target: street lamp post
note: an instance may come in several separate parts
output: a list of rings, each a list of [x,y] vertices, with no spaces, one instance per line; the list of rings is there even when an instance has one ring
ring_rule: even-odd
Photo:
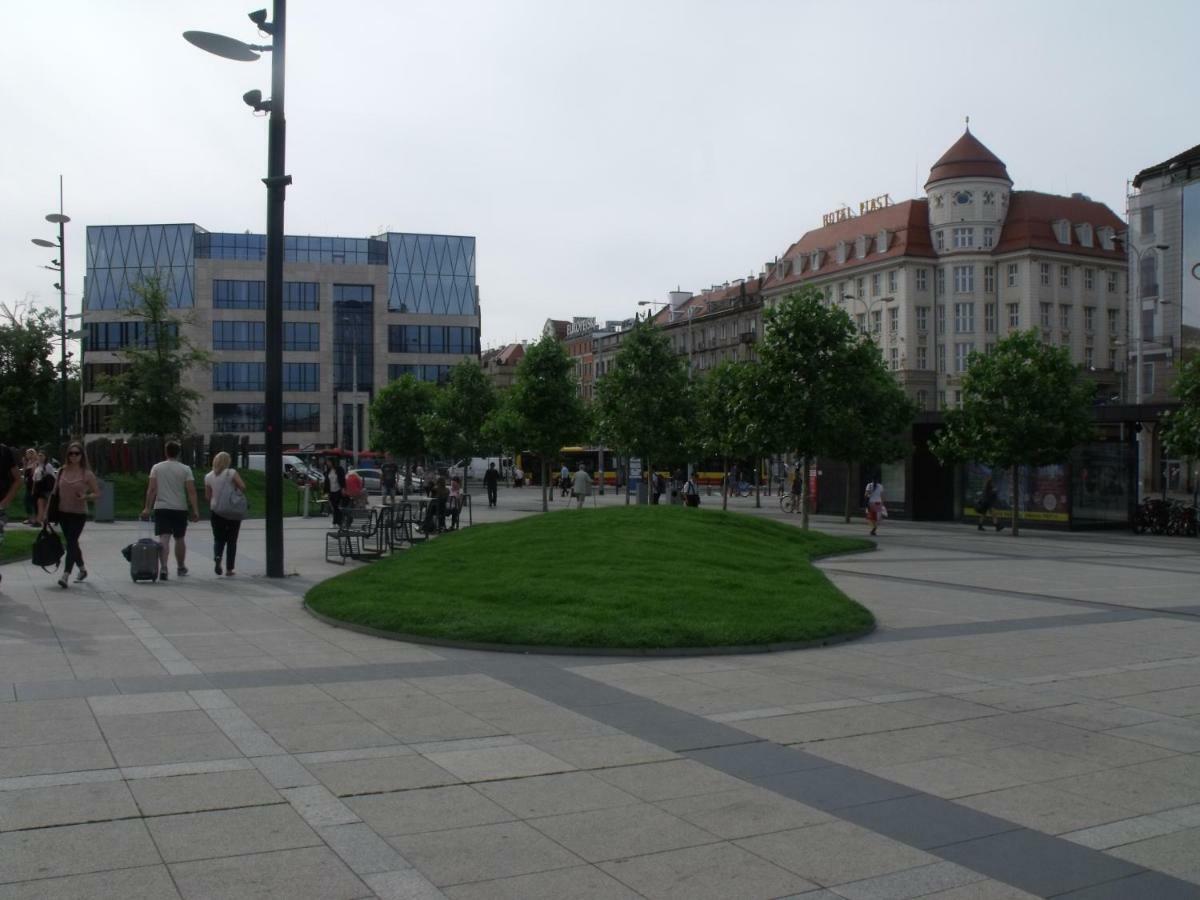
[[[45,216],[46,221],[58,225],[58,236],[57,243],[40,238],[35,238],[31,241],[38,246],[57,249],[60,257],[46,268],[59,273],[59,280],[54,286],[59,290],[60,302],[60,402],[59,443],[64,446],[70,437],[67,408],[67,356],[65,347],[67,336],[66,320],[65,225],[71,219],[63,213],[63,200],[62,177],[60,174],[60,209],[58,213],[52,213]]]
[[[282,341],[284,212],[287,186],[293,181],[285,172],[286,123],[284,113],[286,26],[286,0],[273,0],[273,21],[268,22],[266,10],[254,11],[248,15],[261,32],[273,37],[270,45],[251,45],[222,35],[196,31],[184,32],[184,39],[206,51],[234,61],[255,61],[264,52],[271,52],[271,98],[264,100],[260,90],[252,90],[243,95],[244,102],[256,111],[269,112],[267,194],[265,345],[265,475],[266,573],[268,577],[282,577],[284,572],[282,507]]]
[[[1136,302],[1136,314],[1133,318],[1136,325],[1135,364],[1136,406],[1141,407],[1143,394],[1143,368],[1144,332],[1142,320],[1143,312],[1142,281],[1141,272],[1143,256],[1149,251],[1164,252],[1171,248],[1166,244],[1157,244],[1139,249],[1132,244],[1127,233],[1115,237],[1124,243],[1128,254],[1132,254],[1137,263],[1132,274],[1137,279]],[[1135,429],[1135,441],[1137,445],[1137,471],[1135,501],[1141,503],[1143,486],[1142,463],[1143,445],[1140,432]],[[1168,301],[1156,299],[1156,305],[1163,305]]]

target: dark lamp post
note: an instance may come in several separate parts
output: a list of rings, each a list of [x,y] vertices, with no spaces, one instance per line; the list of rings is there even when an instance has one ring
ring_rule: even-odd
[[[184,31],[183,38],[203,50],[226,59],[245,62],[256,61],[263,52],[271,52],[271,98],[263,101],[261,91],[248,91],[242,99],[257,112],[269,112],[267,193],[265,334],[266,340],[265,383],[266,567],[268,577],[284,577],[282,505],[282,342],[284,210],[287,186],[292,178],[284,173],[286,136],[284,111],[286,28],[286,0],[273,0],[273,21],[268,22],[265,9],[250,13],[249,17],[259,30],[273,39],[270,45],[251,45],[223,35],[199,31]]]
[[[65,225],[71,221],[69,216],[62,213],[62,179],[60,175],[60,212],[47,214],[45,220],[58,226],[58,242],[37,238],[31,239],[34,244],[40,247],[57,249],[60,256],[45,268],[58,273],[61,278],[53,285],[60,293],[60,416],[59,443],[64,446],[70,437],[67,409],[67,356],[65,345],[67,338],[66,324]]]

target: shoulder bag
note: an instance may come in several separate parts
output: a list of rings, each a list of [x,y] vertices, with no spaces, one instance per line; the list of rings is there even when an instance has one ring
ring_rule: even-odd
[[[224,518],[234,520],[241,520],[246,517],[248,510],[248,504],[247,499],[243,491],[239,489],[233,481],[233,471],[229,469],[229,473],[224,479],[223,487],[218,494],[215,490],[211,511]]]

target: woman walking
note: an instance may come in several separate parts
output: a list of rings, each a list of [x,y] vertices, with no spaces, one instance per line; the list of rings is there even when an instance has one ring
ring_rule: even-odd
[[[55,488],[57,470],[44,451],[39,451],[34,474],[34,494],[36,506],[35,524],[40,526],[46,524],[49,499]]]
[[[876,535],[879,522],[882,517],[886,517],[887,513],[883,503],[884,487],[880,481],[872,481],[866,486],[865,493],[867,502],[866,517],[871,526],[869,533],[872,537]]]
[[[64,571],[57,583],[64,589],[68,587],[68,580],[73,568],[78,567],[76,582],[84,581],[88,575],[79,544],[81,534],[87,521],[87,501],[97,499],[100,494],[100,487],[79,442],[73,442],[67,447],[66,461],[51,492],[58,494],[59,520],[66,543]]]
[[[222,451],[213,456],[212,470],[204,476],[205,497],[210,509],[210,523],[214,540],[214,570],[216,575],[222,575],[222,553],[225,557],[224,573],[228,578],[235,575],[235,563],[241,520],[223,517],[214,510],[215,502],[232,488],[245,492],[245,485],[236,470],[230,467],[231,458],[229,453]]]

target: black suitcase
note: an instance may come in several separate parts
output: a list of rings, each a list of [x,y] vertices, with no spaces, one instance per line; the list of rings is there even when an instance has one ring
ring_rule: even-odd
[[[130,566],[132,581],[137,582],[143,580],[157,581],[159,577],[159,569],[161,549],[159,542],[153,538],[141,538],[130,547]]]

